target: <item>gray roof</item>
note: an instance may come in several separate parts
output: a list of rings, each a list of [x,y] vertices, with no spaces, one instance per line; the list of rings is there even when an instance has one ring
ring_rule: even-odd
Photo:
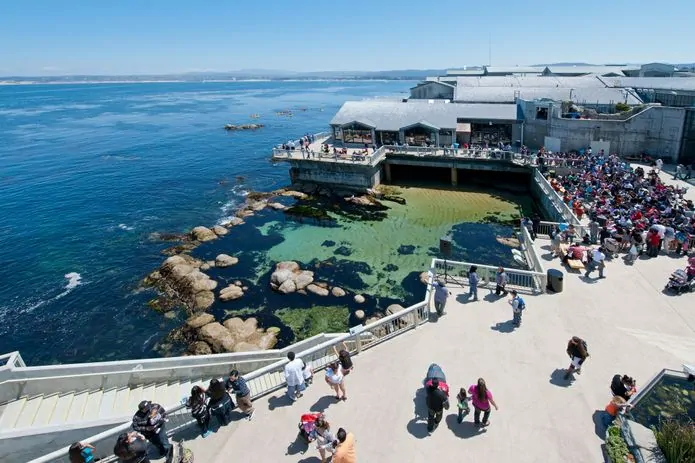
[[[691,91],[695,91],[695,78],[687,77],[602,77],[601,79],[607,86],[612,87],[640,88],[645,89],[680,90]]]
[[[360,122],[384,131],[396,131],[420,123],[438,128],[455,129],[458,119],[477,120],[500,120],[513,121],[517,120],[517,104],[466,104],[437,102],[433,103],[419,100],[404,102],[377,100],[366,100],[364,101],[349,101],[345,103],[331,121],[331,125],[343,125],[352,122]]]
[[[465,87],[456,89],[454,100],[458,102],[469,103],[513,103],[517,97],[525,100],[548,99],[559,101],[572,101],[579,104],[612,104],[626,101],[625,90],[617,88],[596,88],[588,87],[568,88],[556,87],[534,88],[520,87],[522,88],[508,87]],[[632,105],[642,104],[641,100],[629,92],[627,98],[627,104]]]
[[[622,70],[631,70],[636,71],[640,69],[639,67],[621,66],[549,66],[545,68],[547,72],[560,75],[565,74],[569,75],[574,74],[594,74],[603,75],[612,73],[616,73],[622,76]]]
[[[485,73],[483,69],[477,69],[465,70],[455,69],[453,70],[447,70],[446,72],[447,76],[481,76]]]
[[[520,66],[485,66],[486,73],[501,74],[514,74],[523,73],[532,74],[534,73],[539,74],[543,72],[544,68],[542,67]]]
[[[518,76],[509,75],[505,76],[460,77],[455,80],[458,88],[471,87],[515,87],[519,88],[524,87],[534,88],[555,87],[577,88],[582,87],[587,87],[606,88],[605,84],[595,76],[568,77],[533,75],[520,75]]]

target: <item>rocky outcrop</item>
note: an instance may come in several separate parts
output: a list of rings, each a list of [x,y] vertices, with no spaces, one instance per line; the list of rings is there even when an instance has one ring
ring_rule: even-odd
[[[239,125],[231,124],[226,124],[224,127],[225,130],[230,131],[234,131],[255,130],[260,129],[264,127],[264,124],[243,124]]]
[[[328,296],[329,292],[327,288],[320,286],[317,284],[311,283],[313,284],[309,284],[306,288],[307,291],[320,296]]]
[[[203,242],[214,240],[218,237],[211,229],[203,226],[197,226],[191,231],[191,235],[192,239]]]
[[[160,268],[146,277],[143,283],[156,287],[163,293],[163,298],[183,304],[191,312],[197,312],[207,309],[213,304],[215,299],[212,291],[217,288],[217,283],[200,270],[205,263],[186,254],[177,254],[166,259]]]
[[[272,203],[268,203],[268,207],[269,207],[275,210],[282,210],[280,211],[287,209],[287,206],[284,205],[278,202],[270,202]]]
[[[343,297],[347,294],[346,293],[342,288],[336,286],[331,289],[331,294],[336,297]]]
[[[231,217],[221,222],[220,226],[221,225],[225,227],[230,228],[234,226],[237,226],[245,223],[241,218],[237,217]]]
[[[209,355],[213,353],[210,345],[203,341],[197,341],[189,345],[187,352],[192,355]]]
[[[286,261],[277,263],[274,272],[271,274],[270,285],[272,289],[284,294],[292,293],[306,288],[313,283],[314,273],[308,270],[301,270],[299,264],[293,261]]]
[[[212,322],[200,328],[197,333],[200,340],[207,343],[214,352],[233,352],[234,346],[236,342],[230,331],[218,322]]]
[[[239,286],[235,284],[231,284],[220,291],[220,301],[226,301],[235,300],[241,298],[244,294],[243,288],[239,284]]]
[[[310,196],[305,193],[297,191],[289,190],[288,190],[281,193],[282,196],[291,197],[302,200],[310,198],[308,197]]]
[[[213,225],[212,231],[218,236],[223,236],[227,234],[228,234],[228,230],[224,227],[220,225],[215,225],[214,227]]]
[[[345,201],[351,203],[361,206],[372,206],[380,204],[376,199],[372,197],[367,195],[361,196],[353,196],[344,198]]]
[[[405,309],[399,304],[392,304],[387,307],[386,312],[387,315],[391,315],[399,312]]]
[[[363,295],[359,295],[359,294],[354,296],[354,302],[358,304],[362,304],[365,302],[365,298]]]
[[[185,337],[191,339],[189,351],[205,351],[203,344],[209,347],[213,353],[227,352],[239,352],[265,350],[273,348],[277,342],[277,336],[280,330],[272,327],[267,330],[260,329],[255,318],[244,320],[240,318],[231,318],[222,323],[213,321],[195,329],[189,327]]]
[[[200,328],[205,325],[214,322],[215,318],[213,315],[206,313],[201,313],[203,314],[196,315],[190,318],[185,322],[187,327],[195,329]]]
[[[237,264],[239,260],[237,257],[230,256],[226,254],[219,254],[215,259],[214,263],[216,267],[222,268],[231,266]]]
[[[203,291],[194,295],[194,303],[193,308],[197,311],[202,311],[207,309],[214,303],[215,299],[214,293],[211,291]]]

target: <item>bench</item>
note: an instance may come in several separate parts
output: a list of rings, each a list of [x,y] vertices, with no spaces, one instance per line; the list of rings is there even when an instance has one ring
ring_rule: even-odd
[[[579,271],[584,269],[585,267],[582,261],[577,259],[568,259],[567,264],[570,269]]]

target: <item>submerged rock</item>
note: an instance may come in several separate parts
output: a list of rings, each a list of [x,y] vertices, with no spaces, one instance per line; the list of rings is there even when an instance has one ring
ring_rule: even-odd
[[[245,223],[241,218],[237,217],[231,217],[221,222],[220,226],[221,225],[225,227],[230,228],[234,226],[237,226]]]
[[[305,193],[297,191],[289,190],[288,190],[281,193],[282,196],[292,197],[298,199],[308,199],[309,196]]]
[[[211,229],[203,226],[194,227],[191,233],[192,238],[198,241],[204,242],[214,240],[218,237]]]
[[[312,283],[312,284],[307,285],[306,290],[314,294],[321,296],[328,296],[329,292],[328,289],[322,287],[317,285],[317,284]]]
[[[186,321],[186,325],[191,328],[196,329],[215,321],[215,317],[213,315],[206,313],[195,315],[190,318]]]
[[[347,294],[346,293],[342,288],[336,286],[331,289],[331,294],[336,297],[343,297]]]
[[[365,302],[365,298],[363,295],[357,294],[359,295],[355,295],[354,298],[353,297],[355,303],[362,304]]]
[[[237,264],[239,260],[237,257],[230,256],[226,254],[219,254],[215,259],[214,263],[216,267],[222,268],[231,266]]]
[[[365,312],[362,310],[359,310],[355,311],[355,317],[359,320],[363,320],[365,316]]]
[[[228,230],[224,227],[220,225],[215,225],[214,227],[213,225],[212,231],[218,236],[223,236],[227,234],[228,234]]]

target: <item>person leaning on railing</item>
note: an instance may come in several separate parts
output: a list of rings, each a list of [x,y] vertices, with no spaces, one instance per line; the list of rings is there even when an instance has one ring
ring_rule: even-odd
[[[143,435],[149,441],[158,448],[161,456],[166,456],[171,448],[171,445],[166,433],[166,410],[160,405],[144,399],[138,406],[138,410],[133,417],[132,424],[132,428]]]
[[[240,375],[238,370],[234,369],[230,373],[228,378],[225,383],[225,387],[228,392],[233,392],[236,397],[237,404],[242,411],[246,414],[248,420],[251,420],[255,411],[251,399],[251,392],[245,379]]]

